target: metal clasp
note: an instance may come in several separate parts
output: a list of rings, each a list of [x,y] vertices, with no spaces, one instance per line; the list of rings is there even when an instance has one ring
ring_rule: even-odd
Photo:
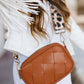
[[[15,62],[16,62],[16,68],[19,74],[20,66],[19,68],[20,61],[18,55],[19,54],[13,53],[13,57]]]

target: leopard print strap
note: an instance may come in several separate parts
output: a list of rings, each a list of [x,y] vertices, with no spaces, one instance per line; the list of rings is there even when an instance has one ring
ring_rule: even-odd
[[[57,9],[57,7],[51,4],[50,5],[51,15],[54,27],[54,29],[56,33],[60,33],[65,32],[65,25],[64,20],[62,15]]]

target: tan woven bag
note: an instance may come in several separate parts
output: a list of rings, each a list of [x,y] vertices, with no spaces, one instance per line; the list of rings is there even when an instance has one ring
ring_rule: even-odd
[[[53,43],[48,45],[47,45],[38,50],[34,53],[22,63],[22,64],[19,71],[20,78],[22,78],[25,83],[26,84],[55,84],[66,76],[72,71],[74,66],[74,62],[71,55],[70,54],[67,49],[66,46],[62,46],[61,44],[57,43]],[[15,54],[14,53],[14,58],[16,58],[16,60],[19,60],[18,56]]]

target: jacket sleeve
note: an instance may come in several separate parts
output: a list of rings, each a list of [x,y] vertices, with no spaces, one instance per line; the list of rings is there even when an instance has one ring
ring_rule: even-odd
[[[71,41],[77,45],[77,46],[83,50],[84,50],[84,33],[80,28],[73,18],[71,17],[70,16],[71,21],[70,22],[71,28],[71,32],[69,36]]]
[[[29,32],[27,32],[27,28],[29,24],[28,25],[26,24],[31,22],[33,18],[27,15],[26,17],[26,12],[27,13],[39,14],[38,13],[38,11],[32,10],[38,8],[36,7],[32,9],[31,7],[33,7],[28,5],[33,5],[34,7],[34,4],[28,3],[28,1],[33,2],[35,1],[33,0],[28,0],[27,3],[25,1],[27,0],[19,0],[21,1],[17,0],[0,0],[0,14],[2,19],[4,23],[8,29],[7,39],[4,45],[4,49],[5,49],[9,51],[21,53],[27,56],[29,52],[30,52],[33,45],[33,42],[31,47],[30,44],[30,43],[32,39],[30,38],[30,34],[26,34]],[[25,14],[20,13],[23,12],[25,13]],[[35,5],[38,6],[38,5],[39,4]],[[27,46],[29,47],[24,47]],[[21,12],[19,12],[20,10]]]

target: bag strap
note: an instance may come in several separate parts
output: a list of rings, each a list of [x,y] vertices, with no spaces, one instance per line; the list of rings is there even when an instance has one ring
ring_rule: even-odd
[[[63,35],[62,36],[62,32],[58,34],[60,34],[60,40],[64,45],[66,47],[65,43],[65,39]]]
[[[19,74],[20,67],[19,66],[20,62],[18,54],[15,52],[13,54],[14,61],[16,62],[16,68]],[[64,45],[66,47],[65,43],[65,39],[63,35],[61,34],[64,32],[59,33],[60,35],[60,40]]]

